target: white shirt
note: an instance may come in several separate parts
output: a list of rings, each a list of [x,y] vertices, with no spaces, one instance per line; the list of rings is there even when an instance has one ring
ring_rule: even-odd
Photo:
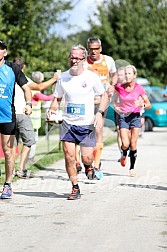
[[[98,95],[102,95],[105,91],[101,83],[99,76],[95,73],[91,71],[87,70],[86,70],[81,74],[77,76],[74,76],[70,75],[69,70],[67,71],[62,73],[61,77],[58,81],[54,92],[54,96],[58,98],[62,98],[64,94],[65,102],[65,104],[63,112],[63,118],[68,124],[77,125],[89,125],[93,123],[94,113],[94,96],[96,92]]]
[[[15,112],[17,114],[25,114],[24,110],[26,105],[25,97],[24,92],[20,86],[16,83],[15,84],[15,96],[14,100]],[[26,76],[27,80],[28,80],[27,84],[31,83],[32,81],[31,79]]]

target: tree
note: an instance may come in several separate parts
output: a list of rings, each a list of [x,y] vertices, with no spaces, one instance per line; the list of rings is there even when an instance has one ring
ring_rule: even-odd
[[[125,60],[133,64],[137,67],[139,75],[150,79],[154,84],[160,81],[163,83],[167,83],[166,67],[167,59],[167,3],[165,0],[125,0],[119,1],[111,0],[109,1],[105,1],[98,7],[99,15],[97,13],[100,24],[95,24],[90,20],[91,30],[86,34],[89,36],[97,36],[102,39],[103,52],[109,55],[112,55],[115,60],[120,59]]]
[[[1,0],[0,18],[1,36],[1,40],[5,40],[9,48],[8,52],[10,59],[12,59],[17,56],[23,57],[28,64],[28,74],[32,71],[38,70],[43,71],[54,71],[55,68],[63,68],[68,64],[61,66],[65,63],[63,60],[65,55],[67,55],[68,47],[65,54],[65,48],[61,45],[65,45],[64,41],[51,34],[50,30],[53,24],[59,21],[61,15],[64,11],[72,8],[71,1],[65,0],[66,1],[60,0],[40,0],[42,1],[34,0],[7,0]]]

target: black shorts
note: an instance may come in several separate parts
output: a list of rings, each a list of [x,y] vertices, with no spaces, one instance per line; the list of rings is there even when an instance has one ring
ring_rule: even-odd
[[[11,122],[9,123],[0,123],[0,133],[4,135],[15,135],[16,129],[16,122]]]

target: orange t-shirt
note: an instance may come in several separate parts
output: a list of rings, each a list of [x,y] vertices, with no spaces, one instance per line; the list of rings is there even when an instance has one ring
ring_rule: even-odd
[[[109,71],[106,60],[104,55],[102,55],[102,60],[99,62],[94,62],[90,60],[89,56],[87,57],[88,69],[93,71],[97,73],[98,74],[100,78],[102,83],[106,85],[104,85],[105,90],[110,84],[109,79]]]

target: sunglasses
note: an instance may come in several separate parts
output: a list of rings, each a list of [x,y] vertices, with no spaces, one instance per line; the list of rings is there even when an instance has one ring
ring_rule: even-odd
[[[101,48],[99,47],[97,48],[88,48],[88,51],[93,52],[93,51],[97,51]]]

